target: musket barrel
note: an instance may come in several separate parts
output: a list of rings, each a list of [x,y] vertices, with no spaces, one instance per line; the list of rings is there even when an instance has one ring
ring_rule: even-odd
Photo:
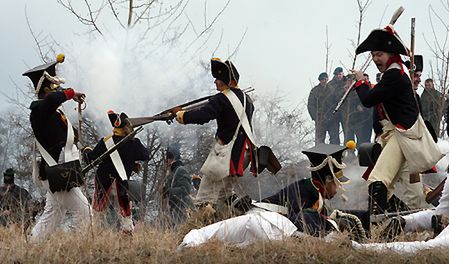
[[[84,174],[86,173],[95,166],[97,165],[106,158],[113,152],[116,150],[133,137],[140,132],[143,131],[143,127],[141,126],[137,128],[133,131],[133,132],[127,135],[123,138],[116,144],[101,155],[96,159],[83,168],[82,169],[81,173]]]
[[[183,110],[187,111],[199,108],[205,105],[208,101],[213,95],[209,95],[177,106],[164,111],[156,115],[152,116],[145,117],[127,118],[131,125],[134,127],[145,125],[151,123],[155,121],[169,121],[176,117],[172,114],[171,110],[175,108],[180,108]],[[246,94],[254,91],[255,89],[250,86],[250,87],[241,90]]]

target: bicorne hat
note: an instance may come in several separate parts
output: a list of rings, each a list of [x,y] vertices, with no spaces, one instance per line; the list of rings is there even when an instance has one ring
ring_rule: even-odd
[[[227,86],[231,80],[235,80],[238,84],[239,78],[239,74],[236,68],[232,62],[228,60],[227,59],[224,63],[218,58],[212,58],[211,61],[211,68],[212,76],[217,79],[223,81]]]
[[[395,31],[392,25],[388,25],[385,29],[377,29],[373,30],[363,42],[358,46],[356,50],[356,55],[367,51],[381,51],[396,54],[409,55],[409,50],[403,42]]]

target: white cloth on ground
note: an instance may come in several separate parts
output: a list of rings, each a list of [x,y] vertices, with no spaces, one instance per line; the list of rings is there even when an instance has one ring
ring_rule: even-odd
[[[280,240],[291,236],[297,229],[295,225],[287,218],[277,213],[267,211],[260,209],[251,209],[247,214],[215,223],[199,229],[192,229],[184,238],[178,249],[196,246],[203,244],[211,240],[218,240],[226,243],[230,243],[239,246],[245,246],[257,241]]]

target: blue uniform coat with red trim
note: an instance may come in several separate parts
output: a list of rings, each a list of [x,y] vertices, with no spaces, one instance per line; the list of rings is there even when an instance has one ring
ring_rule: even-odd
[[[121,214],[124,216],[128,216],[131,214],[130,201],[127,190],[128,189],[128,185],[127,181],[123,181],[120,177],[110,157],[108,157],[99,164],[95,178],[95,186],[94,209],[101,211],[107,209],[106,204],[112,185],[115,179],[117,195],[121,209]],[[137,161],[149,160],[149,151],[137,138],[133,138],[122,145],[117,150],[126,172],[127,178],[129,179]],[[103,154],[107,150],[103,137],[93,150],[87,154],[87,158],[89,161],[93,161]],[[115,135],[111,137],[115,144],[116,144],[124,137]]]
[[[215,119],[217,120],[217,128],[216,137],[224,144],[228,144],[231,140],[239,123],[239,119],[232,105],[224,93],[218,93],[209,99],[208,103],[199,109],[189,111],[184,113],[183,118],[184,124],[203,124]],[[243,162],[246,146],[250,147],[251,163],[251,170],[255,176],[256,174],[254,149],[254,145],[249,140],[243,128],[240,127],[236,140],[233,147],[231,157],[230,174],[233,175],[243,176]],[[254,106],[249,96],[245,94],[246,98],[246,114],[251,125],[252,116],[254,111]],[[235,88],[231,88],[243,105],[243,99],[244,93],[239,89]]]
[[[410,128],[417,121],[418,109],[411,86],[411,82],[407,75],[403,73],[400,69],[393,68],[386,71],[382,77],[381,81],[371,89],[368,83],[361,83],[356,89],[361,102],[366,107],[373,107],[383,103],[384,106],[393,124],[398,125],[406,129]],[[379,120],[379,112],[374,113],[374,129],[376,133],[381,132],[381,128],[377,123]],[[377,107],[377,111],[379,111],[379,107]]]

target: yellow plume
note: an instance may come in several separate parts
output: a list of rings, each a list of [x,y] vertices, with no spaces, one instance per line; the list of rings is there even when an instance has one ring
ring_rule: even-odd
[[[63,54],[59,54],[56,56],[56,60],[59,64],[60,63],[64,62],[65,58],[65,55]]]
[[[346,142],[346,147],[351,150],[354,150],[356,148],[356,144],[355,141],[351,140],[350,140]]]

